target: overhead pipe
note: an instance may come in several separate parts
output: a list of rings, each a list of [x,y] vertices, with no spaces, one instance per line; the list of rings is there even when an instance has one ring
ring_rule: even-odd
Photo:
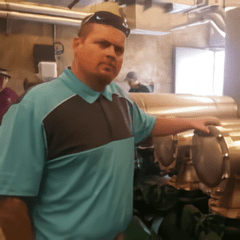
[[[9,21],[16,20],[29,21],[33,22],[49,24],[60,25],[76,26],[77,27],[81,25],[82,20],[78,20],[66,18],[56,17],[43,15],[31,14],[26,13],[22,13],[7,11],[0,11],[0,18],[6,18],[8,22],[7,23],[7,29],[6,33],[9,34],[11,25],[9,22]]]
[[[212,6],[208,6],[200,7],[192,9],[188,9],[182,12],[183,13],[188,14],[188,23],[185,24],[181,26],[181,25],[172,28],[172,30],[176,30],[182,27],[185,27],[190,26],[193,24],[200,24],[208,22],[210,22],[215,29],[220,33],[222,37],[225,37],[226,33],[226,26],[225,22],[226,18],[224,10],[220,9],[219,6],[215,5],[210,5]]]
[[[61,17],[76,19],[82,19],[89,15],[89,13],[86,13],[69,10],[60,9],[60,8],[47,7],[35,5],[20,4],[14,3],[8,3],[0,2],[0,10],[12,11],[16,12],[27,13],[38,14],[43,15],[47,15]]]
[[[6,18],[6,13],[9,19],[24,20],[53,24],[61,24],[75,26],[81,24],[81,21],[78,21],[89,15],[90,13],[79,12],[70,10],[51,7],[45,7],[45,6],[11,3],[0,2],[0,11],[2,10],[6,12],[1,12],[1,16]],[[207,6],[204,4],[199,4],[197,9],[195,8],[184,12],[189,15],[193,14],[196,17],[189,17],[187,21],[183,15],[183,17],[186,21],[184,25],[173,26],[167,31],[163,31],[156,29],[148,29],[141,29],[141,26],[136,26],[132,28],[132,33],[135,34],[139,33],[144,34],[157,35],[168,34],[172,30],[176,30],[182,27],[190,26],[193,24],[201,24],[207,22],[203,20],[209,20],[214,23],[213,25],[223,37],[224,36],[225,26],[223,14],[217,6]],[[168,13],[164,13],[162,14],[177,15],[170,12]],[[203,11],[207,11],[209,13],[204,16]],[[222,19],[213,15],[221,15]],[[152,21],[153,26],[155,21]],[[140,17],[144,19],[144,16]],[[156,20],[155,18],[151,20]],[[213,11],[211,14],[211,10]],[[208,17],[205,16],[208,15]]]

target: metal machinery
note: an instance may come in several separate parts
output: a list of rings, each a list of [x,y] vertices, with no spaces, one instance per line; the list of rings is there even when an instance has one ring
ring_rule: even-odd
[[[218,97],[209,97],[190,95],[164,94],[131,93],[131,96],[139,107],[146,112],[155,116],[172,117],[199,117],[214,116],[219,118],[234,125],[238,116],[238,109],[235,101],[231,98],[226,96]],[[174,136],[158,137],[152,139],[152,143],[154,147],[155,162],[159,164],[160,169],[172,177],[168,179],[167,183],[178,189],[183,189],[188,191],[202,188],[203,187],[196,173],[192,160],[192,137],[194,133],[192,129],[181,133]]]
[[[176,94],[166,93],[160,94],[150,93],[152,94],[144,93],[130,93],[130,95],[134,101],[135,101],[139,108],[150,114],[157,116],[174,117],[195,117],[214,116],[218,117],[222,119],[233,119],[237,118],[238,114],[237,115],[238,110],[237,105],[234,100],[230,97],[226,96],[205,96],[199,96],[187,94]]]
[[[226,122],[220,127],[210,126],[210,134],[205,134],[195,131],[193,138],[193,164],[200,180],[204,184],[210,189],[209,194],[210,192],[209,206],[212,211],[228,218],[240,219],[240,200],[239,196],[240,192],[240,163],[239,159],[240,153],[240,124],[239,120],[228,122]]]
[[[174,136],[160,137],[153,138],[150,145],[149,143],[140,145],[141,151],[146,148],[150,153],[152,150],[154,157],[149,160],[157,163],[161,170],[159,176],[147,181],[147,184],[156,184],[170,186],[177,190],[180,194],[178,209],[183,209],[183,206],[193,206],[200,210],[203,214],[214,216],[216,212],[225,220],[224,237],[220,239],[239,239],[240,233],[239,223],[240,215],[240,161],[238,161],[240,154],[240,122],[237,105],[233,99],[226,96],[218,97],[214,97],[187,95],[167,94],[131,93],[131,97],[142,110],[148,113],[156,116],[169,117],[199,117],[214,116],[219,118],[221,122],[222,126],[209,126],[210,132],[209,134],[194,130],[185,131]],[[161,236],[161,230],[165,229],[165,225],[161,227],[161,221],[167,221],[164,214],[160,212],[159,214],[153,213],[153,222],[152,226],[159,226],[157,231]],[[148,214],[147,218],[152,215]]]

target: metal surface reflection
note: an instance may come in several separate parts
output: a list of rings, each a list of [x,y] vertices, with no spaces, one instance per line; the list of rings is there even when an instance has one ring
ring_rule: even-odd
[[[191,95],[163,94],[154,94],[132,93],[131,96],[140,108],[146,112],[156,116],[171,117],[195,117],[200,116],[204,117],[209,115],[224,118],[221,121],[224,126],[230,128],[235,128],[240,123],[237,118],[237,106],[233,99],[225,96],[219,97],[213,97],[211,96],[207,97]],[[190,130],[178,134],[174,136],[157,137],[153,138],[155,162],[157,162],[162,172],[171,176],[168,184],[173,186],[178,189],[183,189],[189,191],[204,188],[204,192],[209,192],[208,187],[201,183],[198,177],[192,161],[192,138],[194,134],[194,130]]]
[[[191,95],[171,94],[157,94],[153,93],[149,94],[145,93],[131,93],[131,96],[140,108],[146,112],[158,116],[162,116],[189,117],[210,116],[208,115],[215,116],[221,118],[237,118],[237,105],[235,101],[231,97],[225,96],[220,97],[200,96]]]
[[[216,127],[211,125],[209,134],[205,134],[195,131],[193,138],[193,163],[200,181],[208,187],[211,188],[210,194],[211,198],[209,201],[209,206],[211,210],[229,218],[240,218],[240,202],[239,198],[240,192],[240,158],[239,160],[240,152],[240,119],[222,122],[222,126]]]

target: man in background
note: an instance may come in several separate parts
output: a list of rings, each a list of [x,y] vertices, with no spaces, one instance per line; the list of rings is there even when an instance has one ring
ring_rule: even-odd
[[[3,116],[7,111],[10,105],[15,102],[18,97],[18,95],[11,89],[6,87],[11,77],[8,73],[7,70],[8,69],[0,68],[0,126],[2,121]]]
[[[124,81],[127,81],[130,87],[129,93],[130,92],[148,92],[148,93],[152,92],[152,89],[149,85],[149,87],[142,84],[141,84],[139,80],[138,81],[137,73],[133,71],[129,72],[128,73],[125,78]]]

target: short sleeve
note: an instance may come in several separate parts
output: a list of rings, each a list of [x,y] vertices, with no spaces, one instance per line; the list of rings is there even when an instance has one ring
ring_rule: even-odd
[[[151,115],[146,113],[140,109],[138,107],[135,102],[132,105],[133,131],[134,132],[135,144],[136,144],[147,138],[151,133],[155,124],[155,116]]]
[[[45,159],[44,135],[42,129],[41,122],[38,118],[37,111],[34,109],[33,104],[25,103],[20,102],[20,103],[12,105],[3,118],[2,124],[0,127],[0,195],[29,196],[37,196],[39,191]]]

